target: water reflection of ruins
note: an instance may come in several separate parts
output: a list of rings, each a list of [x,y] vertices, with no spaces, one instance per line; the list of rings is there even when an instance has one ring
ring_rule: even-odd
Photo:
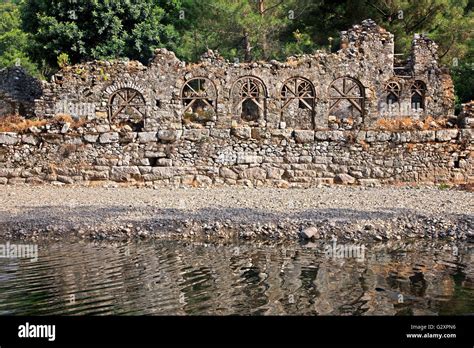
[[[159,241],[161,242],[122,245],[82,243],[73,245],[63,244],[39,245],[39,261],[0,259],[0,314],[7,314],[219,314],[291,314],[332,315],[461,314],[474,312],[474,267],[472,245],[419,242],[412,244],[400,243],[368,247],[363,258],[343,257],[325,252],[325,244],[270,246],[244,244],[227,246],[208,245]]]

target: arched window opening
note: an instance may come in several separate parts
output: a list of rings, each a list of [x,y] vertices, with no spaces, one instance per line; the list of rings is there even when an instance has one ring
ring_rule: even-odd
[[[264,116],[266,111],[266,87],[260,79],[252,76],[246,76],[238,79],[234,84],[231,91],[231,99],[233,100],[234,110],[237,115],[240,114],[241,120],[248,122],[256,122]]]
[[[297,129],[314,129],[314,117],[315,97],[316,97],[314,85],[307,79],[300,77],[292,77],[284,82],[280,92],[282,119],[286,124],[288,126]]]
[[[298,100],[298,108],[303,109],[311,110],[314,108],[314,104],[315,92],[313,84],[309,80],[299,77],[293,77],[286,81],[283,86],[281,90],[281,97],[283,104],[281,109],[285,109],[294,100]]]
[[[146,117],[146,109],[147,109],[145,100],[142,94],[138,91],[132,88],[123,88],[116,91],[109,97],[108,105],[109,123],[121,126],[129,125],[134,131],[139,131],[143,130],[145,117]]]
[[[424,110],[425,106],[426,86],[424,82],[418,80],[413,83],[413,84],[411,88],[411,103],[412,109],[416,111],[420,110]]]
[[[393,105],[399,104],[400,100],[401,89],[398,83],[394,82],[389,82],[386,87],[387,98],[386,98],[389,108],[393,108]]]
[[[208,78],[201,77],[191,79],[185,83],[181,91],[181,99],[185,107],[184,112],[184,116],[185,122],[192,122],[205,123],[214,120],[217,100],[217,92],[215,86]]]
[[[361,82],[353,78],[347,76],[338,78],[332,82],[329,88],[329,98],[330,102],[329,111],[329,120],[331,128],[339,128],[350,129],[354,125],[362,123],[364,115],[365,95],[364,87]]]

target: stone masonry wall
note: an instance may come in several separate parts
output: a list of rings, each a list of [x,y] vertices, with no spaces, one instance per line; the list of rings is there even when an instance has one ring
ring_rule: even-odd
[[[48,119],[59,113],[86,118],[94,123],[93,131],[104,127],[119,128],[127,124],[124,120],[131,117],[141,118],[143,122],[127,123],[135,130],[156,131],[161,129],[212,128],[228,128],[239,125],[270,129],[343,129],[370,128],[380,117],[397,116],[447,118],[454,114],[453,84],[449,74],[437,66],[436,44],[427,38],[418,36],[413,40],[412,55],[403,75],[394,73],[394,36],[369,19],[342,34],[342,47],[337,53],[317,52],[313,54],[290,58],[285,62],[272,61],[268,62],[239,63],[226,61],[215,52],[210,51],[203,55],[199,63],[187,64],[165,49],[158,49],[148,66],[132,61],[98,61],[67,67],[54,76],[51,83],[43,88],[43,94],[36,102],[35,116]],[[131,104],[140,104],[136,111],[128,107],[121,111],[116,107],[122,100],[115,96],[127,90],[138,92]],[[386,114],[390,86],[395,86],[397,99],[390,108],[398,112],[394,116]],[[404,106],[412,106],[414,86],[421,86],[420,108],[405,110]],[[200,96],[202,101],[189,104]]]
[[[342,33],[342,48],[336,53],[318,52],[281,62],[276,61],[247,63],[228,62],[212,51],[207,52],[197,64],[186,64],[164,49],[158,49],[148,66],[132,61],[96,61],[64,68],[48,83],[42,83],[40,96],[35,96],[32,116],[49,122],[17,133],[0,132],[0,184],[30,183],[91,184],[114,182],[152,186],[195,186],[226,185],[304,187],[334,183],[370,185],[401,182],[437,182],[466,183],[474,181],[472,147],[474,133],[472,129],[440,129],[439,124],[426,130],[382,131],[375,126],[381,118],[398,118],[443,120],[453,117],[453,92],[451,77],[437,65],[436,44],[421,35],[414,38],[412,55],[402,73],[394,72],[393,35],[369,20]],[[0,85],[0,91],[14,99],[9,76]],[[402,110],[402,104],[413,105],[407,112],[387,113],[388,100],[390,109]]]
[[[289,131],[276,129],[269,132],[252,132],[250,128],[244,131],[196,129],[179,131],[139,132],[111,132],[92,134],[80,134],[63,128],[63,132],[51,133],[0,133],[0,183],[5,184],[51,182],[57,184],[103,184],[110,181],[152,186],[192,186],[229,185],[295,187],[305,187],[334,183],[372,185],[401,182],[464,183],[474,181],[472,150],[474,132],[470,129],[459,130],[453,129],[433,131],[382,132],[370,131]]]

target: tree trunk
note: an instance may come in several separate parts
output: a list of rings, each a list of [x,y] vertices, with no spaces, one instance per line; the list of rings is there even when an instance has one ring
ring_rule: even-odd
[[[246,62],[250,62],[251,60],[251,47],[249,37],[249,33],[246,31],[244,31],[244,58]]]
[[[264,30],[261,34],[262,42],[262,51],[263,57],[265,60],[268,59],[268,45],[266,33],[264,28]],[[259,1],[258,4],[259,13],[262,18],[264,17],[265,9],[265,0],[257,0]]]

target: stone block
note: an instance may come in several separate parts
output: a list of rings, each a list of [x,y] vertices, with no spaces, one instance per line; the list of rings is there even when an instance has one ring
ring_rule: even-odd
[[[356,179],[348,174],[340,173],[342,174],[337,174],[334,179],[334,182],[338,184],[348,185],[353,184],[356,182]]]
[[[210,177],[203,175],[196,175],[195,178],[195,183],[196,183],[198,187],[207,187],[211,185],[212,185],[212,180]]]
[[[412,134],[412,142],[430,142],[435,141],[435,131],[431,130],[426,130],[424,131],[414,131],[410,134]]]
[[[456,139],[459,133],[460,132],[456,129],[442,129],[444,130],[440,130],[436,131],[436,140],[440,142],[450,141],[451,140]]]
[[[173,162],[172,159],[163,158],[159,158],[156,163],[158,165],[156,166],[167,167],[171,167]]]
[[[95,127],[97,132],[100,133],[105,133],[110,131],[110,126],[108,125],[98,125]]]
[[[107,133],[102,133],[99,138],[99,142],[102,144],[115,143],[119,141],[119,134],[116,132],[109,132]]]
[[[39,142],[39,138],[36,135],[30,134],[23,134],[21,138],[23,143],[36,146]]]
[[[295,137],[295,141],[298,143],[313,143],[315,139],[315,132],[310,130],[296,130],[294,131]]]
[[[221,167],[219,170],[219,175],[224,178],[229,179],[237,180],[238,178],[238,174],[233,170],[229,168],[225,167]]]
[[[19,138],[17,133],[9,132],[5,132],[7,133],[0,133],[0,144],[9,145],[14,145],[18,143],[20,139]]]
[[[126,181],[130,180],[133,176],[140,176],[140,171],[138,167],[139,166],[124,166],[120,167],[112,167],[110,177],[111,180],[118,181]]]
[[[140,143],[144,143],[157,142],[157,132],[139,132],[138,135],[138,142]]]
[[[267,168],[267,175],[268,179],[280,180],[281,179],[284,172],[284,170],[279,168],[269,167],[271,168]]]
[[[159,179],[168,179],[172,177],[176,174],[176,172],[173,167],[154,167],[152,170],[152,174],[156,176]]]
[[[284,139],[290,139],[292,135],[292,130],[284,129],[270,129],[270,134],[272,137]]]
[[[329,140],[331,131],[316,131],[315,134],[315,139],[319,141],[324,141]]]
[[[193,141],[199,141],[206,137],[209,137],[209,130],[207,129],[185,129],[183,132],[183,139]]]
[[[342,131],[338,131],[334,130],[336,131],[329,131],[329,140],[336,141],[344,141],[346,138],[345,133]]]
[[[162,141],[163,142],[174,142],[178,139],[181,134],[181,131],[175,130],[159,130],[158,133],[158,139]]]
[[[214,138],[221,139],[229,139],[230,137],[230,129],[224,129],[213,128],[210,132],[210,136]]]
[[[301,236],[305,239],[318,239],[320,236],[317,228],[313,226],[303,229],[301,232]]]
[[[392,134],[391,132],[381,131],[376,133],[376,140],[380,142],[384,142],[392,140],[391,139]]]
[[[84,141],[88,142],[89,143],[93,143],[97,142],[97,141],[99,137],[99,135],[97,134],[85,134],[84,137]]]
[[[265,169],[258,167],[251,167],[253,168],[248,168],[243,171],[239,174],[241,179],[260,180],[265,180],[266,178],[267,172]]]
[[[234,136],[240,139],[250,139],[251,137],[251,128],[249,127],[235,127],[237,128],[232,128],[231,133]]]

